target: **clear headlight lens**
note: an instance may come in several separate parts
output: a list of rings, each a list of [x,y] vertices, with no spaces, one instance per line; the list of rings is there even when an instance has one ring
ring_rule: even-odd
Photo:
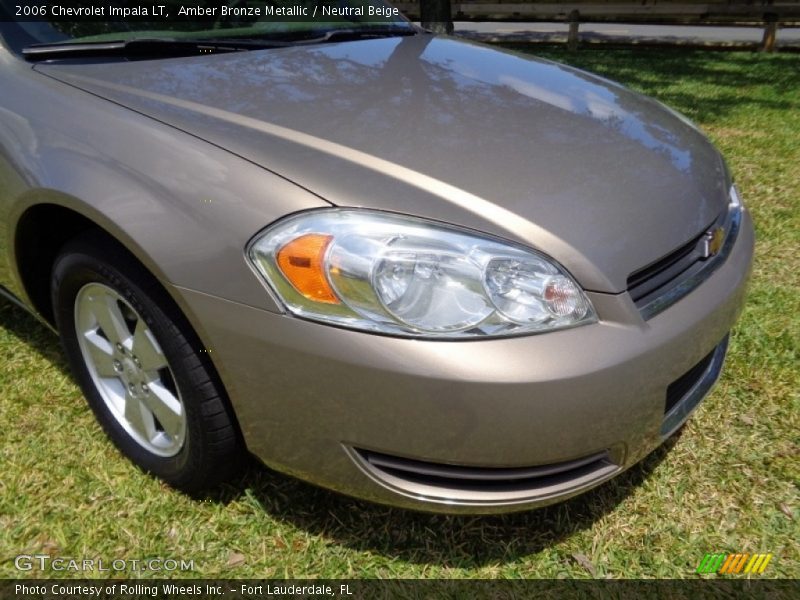
[[[249,248],[249,258],[287,308],[294,315],[356,329],[408,336],[462,338],[511,335],[548,331],[597,321],[591,303],[571,276],[553,261],[540,253],[486,236],[413,217],[356,209],[327,209],[295,215],[281,221],[259,234]]]

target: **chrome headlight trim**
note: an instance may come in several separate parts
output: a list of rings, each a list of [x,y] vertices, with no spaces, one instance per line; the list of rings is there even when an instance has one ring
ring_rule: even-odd
[[[597,317],[591,302],[572,276],[553,259],[536,250],[489,235],[430,220],[374,210],[346,208],[325,208],[294,214],[280,220],[258,233],[246,248],[247,258],[288,312],[294,316],[349,329],[403,337],[435,339],[483,339],[542,333],[597,322]]]

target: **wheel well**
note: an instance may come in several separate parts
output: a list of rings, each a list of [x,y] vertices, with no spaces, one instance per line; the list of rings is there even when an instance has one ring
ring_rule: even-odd
[[[17,224],[15,240],[16,263],[21,280],[29,299],[38,313],[55,328],[55,317],[51,300],[51,279],[54,263],[64,245],[78,237],[87,235],[105,248],[115,247],[128,256],[141,268],[141,274],[150,278],[154,285],[151,292],[156,293],[161,301],[170,306],[173,318],[177,319],[190,343],[196,348],[204,347],[197,333],[187,317],[157,278],[127,247],[95,222],[72,210],[58,205],[45,204],[32,207],[25,212]],[[240,440],[244,439],[219,374],[208,353],[200,353],[200,358],[223,392],[226,406]]]
[[[58,205],[37,205],[27,210],[20,219],[17,225],[15,239],[15,250],[18,272],[27,295],[37,312],[55,327],[50,295],[50,283],[52,266],[60,250],[68,241],[85,232],[92,229],[102,230],[97,224],[76,212]]]

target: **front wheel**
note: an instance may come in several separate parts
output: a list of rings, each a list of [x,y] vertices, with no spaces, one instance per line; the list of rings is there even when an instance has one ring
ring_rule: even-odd
[[[55,262],[52,277],[52,298],[57,324],[69,364],[100,424],[119,449],[138,466],[179,489],[193,491],[214,485],[230,475],[243,454],[240,434],[221,385],[187,322],[152,276],[124,251],[98,234],[92,234],[66,245]]]

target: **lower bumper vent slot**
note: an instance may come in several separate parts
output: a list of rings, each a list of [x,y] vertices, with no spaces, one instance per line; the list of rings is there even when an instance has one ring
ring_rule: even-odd
[[[373,476],[389,486],[418,496],[464,503],[487,503],[531,500],[563,495],[575,489],[586,487],[619,471],[620,467],[611,460],[608,452],[602,452],[567,462],[538,466],[518,468],[498,468],[451,465],[408,459],[370,451],[355,449],[363,465]]]
[[[667,389],[664,420],[661,427],[661,436],[666,437],[672,435],[689,416],[710,390],[719,377],[724,361],[728,345],[728,336],[726,336],[715,349],[684,374],[669,385]]]
[[[714,357],[716,349],[714,350],[683,375],[668,386],[665,409],[665,414],[670,412],[675,405],[685,396],[704,374]]]

